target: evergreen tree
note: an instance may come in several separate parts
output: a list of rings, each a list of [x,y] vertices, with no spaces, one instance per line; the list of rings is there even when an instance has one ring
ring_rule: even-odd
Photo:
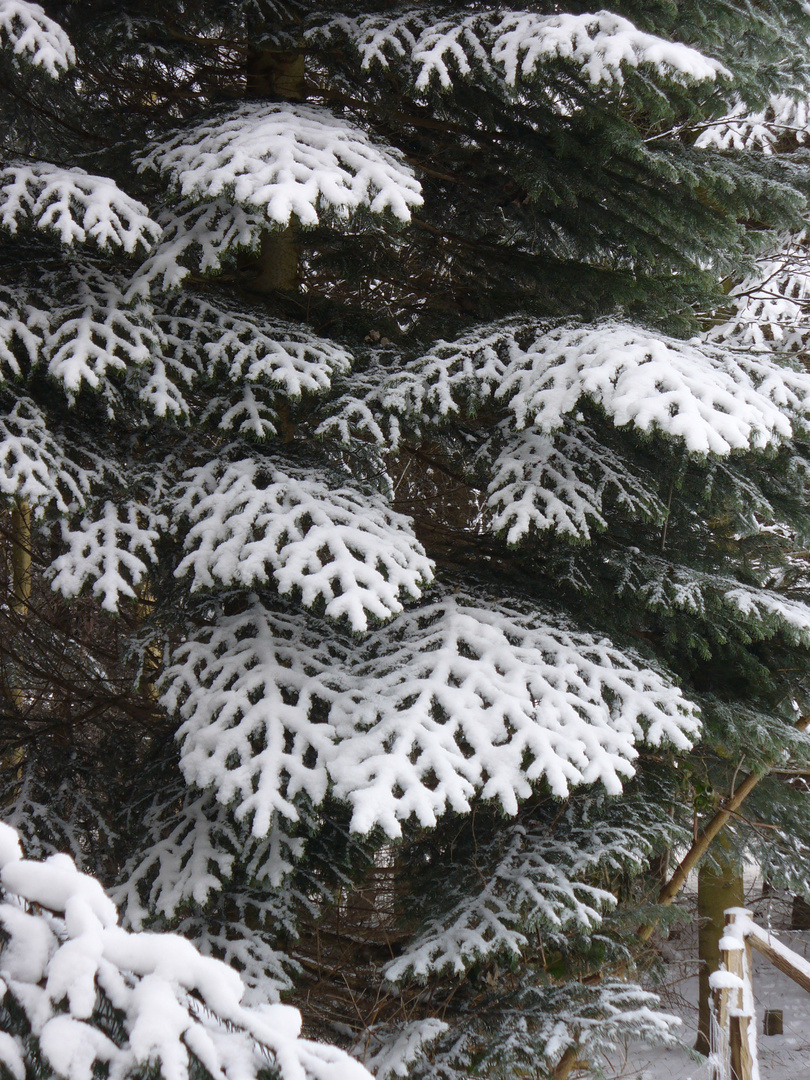
[[[801,146],[725,134],[781,101],[807,99],[810,16],[801,2],[616,3],[610,13],[540,2],[519,11],[456,3],[417,5],[272,1],[49,4],[0,0],[3,160],[0,172],[0,489],[6,501],[7,603],[2,610],[4,815],[36,857],[64,850],[111,887],[132,932],[176,930],[240,971],[250,1008],[285,997],[301,1006],[308,1032],[345,1045],[379,1076],[559,1075],[627,1033],[673,1040],[674,1026],[636,979],[638,925],[656,917],[654,873],[748,772],[765,776],[723,845],[759,859],[772,879],[806,888],[808,805],[778,770],[807,762],[809,742],[795,722],[810,710],[810,615],[795,552],[805,542],[810,376],[781,349],[759,350],[720,330],[725,281],[739,282],[806,221],[807,162]],[[38,1023],[6,977],[20,950],[6,922],[0,946],[6,1065],[15,1075],[80,1074],[36,1043]],[[84,981],[76,992],[61,982],[47,1000],[116,1043],[113,1071],[178,1075],[161,1049],[125,1057],[135,1026],[108,1031]],[[74,935],[68,910],[53,902],[55,939]],[[204,1076],[225,1069],[186,1041]],[[35,903],[11,874],[4,888]]]

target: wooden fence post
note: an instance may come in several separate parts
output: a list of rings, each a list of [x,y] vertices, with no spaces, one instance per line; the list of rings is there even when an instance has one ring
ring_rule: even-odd
[[[752,978],[751,950],[745,932],[751,913],[741,908],[731,908],[726,913],[726,929],[720,944],[720,970],[709,977],[712,989],[715,1022],[712,1027],[712,1053],[714,1060],[714,1080],[753,1080],[756,1058],[756,1030]]]

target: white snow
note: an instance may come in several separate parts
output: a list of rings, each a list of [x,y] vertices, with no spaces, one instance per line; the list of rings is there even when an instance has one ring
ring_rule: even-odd
[[[60,26],[46,15],[45,11],[37,4],[24,0],[0,0],[0,39],[12,47],[14,54],[35,66],[44,69],[51,77],[56,78],[76,62],[75,50],[67,36]]]
[[[713,1080],[714,1076],[710,1061],[686,1049],[694,1043],[697,1020],[698,979],[696,920],[690,920],[667,944],[667,972],[660,988],[665,1006],[683,1016],[685,1025],[680,1049],[661,1049],[630,1041],[622,1050],[611,1054],[604,1074],[610,1080]],[[748,1007],[753,1011],[760,1071],[763,1080],[806,1080],[810,1058],[810,995],[755,950],[753,954],[752,998]],[[777,892],[758,899],[759,885],[748,878],[746,904],[756,910],[754,932],[765,937],[773,947],[791,949],[791,963],[798,957],[802,969],[809,967],[810,933],[783,929],[790,921],[790,899]],[[783,1011],[784,1033],[780,1035],[762,1035],[765,1009]],[[737,979],[724,971],[709,976],[716,985],[731,983],[730,989],[738,988]],[[692,908],[696,898],[691,894],[684,899]]]
[[[23,856],[18,834],[8,825],[0,821],[0,872],[8,864],[20,860]]]
[[[383,389],[387,406],[408,415],[425,411],[439,422],[465,408],[472,411],[487,400],[503,403],[520,429],[532,425],[544,432],[556,431],[584,397],[601,407],[617,426],[632,425],[642,432],[657,431],[683,442],[689,453],[726,455],[735,450],[764,447],[792,437],[795,427],[805,427],[810,413],[810,376],[761,357],[719,349],[700,342],[679,340],[621,323],[543,328],[541,324],[506,322],[472,331],[454,342],[441,342]]]
[[[498,862],[479,872],[481,885],[458,901],[445,916],[436,918],[383,970],[387,980],[396,983],[407,974],[422,978],[448,970],[460,975],[474,963],[493,956],[521,956],[532,937],[521,928],[536,921],[543,926],[546,945],[550,946],[554,926],[563,931],[576,927],[591,931],[602,922],[602,911],[615,905],[614,895],[581,879],[591,877],[612,840],[614,857],[626,854],[621,848],[626,841],[616,830],[606,843],[597,834],[582,846],[562,844],[549,832],[528,829],[522,825],[508,825],[501,831]]]
[[[412,67],[416,89],[424,92],[432,84],[449,91],[457,80],[480,78],[479,72],[511,89],[526,81],[544,77],[543,68],[560,60],[573,66],[595,87],[623,84],[626,71],[641,66],[654,69],[659,76],[678,81],[713,81],[730,73],[718,62],[685,45],[640,31],[628,20],[606,11],[578,15],[570,14],[540,15],[533,12],[492,10],[436,21],[429,10],[414,8],[392,18],[382,15],[367,15],[354,18],[341,17],[309,34],[328,36],[338,34],[348,39],[360,53],[363,69],[375,64],[385,67],[407,64]]]
[[[121,191],[114,180],[102,176],[90,175],[78,168],[64,169],[45,163],[13,165],[0,169],[0,227],[16,234],[22,226],[53,233],[66,245],[91,242],[103,250],[117,247],[132,255],[137,249],[150,249],[162,233],[161,226],[150,218],[146,207]]]
[[[92,583],[92,593],[99,598],[104,609],[111,612],[118,611],[122,597],[134,598],[150,566],[157,563],[156,544],[169,525],[167,517],[145,504],[129,501],[120,506],[106,500],[97,520],[82,519],[75,529],[61,522],[61,536],[67,550],[56,558],[51,566],[53,590],[68,598],[77,596],[88,581]]]
[[[281,1005],[248,1007],[241,1002],[244,988],[238,973],[217,960],[201,956],[190,942],[175,935],[131,933],[118,926],[116,909],[96,880],[78,872],[68,856],[56,855],[41,863],[13,857],[3,866],[0,895],[0,924],[5,932],[0,944],[0,997],[12,999],[27,1019],[46,1065],[62,1080],[90,1080],[101,1065],[108,1064],[110,1077],[122,1077],[141,1067],[158,1066],[167,1080],[188,1080],[193,1054],[217,1080],[257,1080],[271,1064],[278,1069],[280,1080],[370,1080],[369,1074],[358,1062],[336,1048],[300,1039],[301,1017],[296,1009]],[[0,1037],[0,1060],[17,1080],[32,1067],[28,1042],[7,1033]],[[93,1022],[101,992],[123,1016],[125,1038],[119,1047]],[[8,855],[14,843],[5,825],[0,831],[3,854]]]
[[[583,425],[572,424],[564,431],[553,436],[526,429],[507,437],[503,448],[491,466],[491,478],[487,488],[487,508],[493,512],[486,525],[495,533],[505,532],[508,544],[518,544],[532,531],[540,532],[550,529],[572,538],[590,540],[592,527],[605,528],[607,524],[603,511],[608,500],[625,508],[629,516],[664,521],[665,510],[656,493],[653,482],[634,474],[624,458],[609,449]]]
[[[222,803],[236,802],[237,817],[252,814],[254,835],[266,833],[275,812],[296,817],[291,798],[301,790],[317,803],[329,787],[354,807],[352,828],[363,833],[380,824],[391,837],[401,834],[401,821],[412,816],[428,827],[447,809],[466,813],[475,794],[499,802],[511,815],[541,777],[560,798],[576,784],[599,782],[615,794],[632,774],[637,742],[668,742],[685,749],[700,730],[696,708],[665,677],[607,641],[561,628],[537,614],[494,601],[488,607],[459,592],[404,613],[353,649],[326,648],[315,633],[294,620],[265,611],[258,602],[243,615],[222,618],[177,649],[165,675],[163,704],[181,714],[181,765],[189,782],[214,787]]]
[[[239,311],[193,295],[186,295],[171,307],[162,324],[167,347],[172,351],[175,361],[191,366],[198,362],[208,379],[226,379],[235,384],[265,384],[289,399],[297,400],[305,394],[318,394],[328,390],[335,375],[348,372],[352,364],[352,354],[344,347],[310,331],[304,326],[269,318],[265,312]]]
[[[727,320],[707,331],[705,339],[758,353],[793,353],[805,351],[810,340],[810,321],[807,316],[810,299],[810,265],[808,261],[807,230],[794,234],[781,234],[775,248],[758,257],[755,270],[730,291],[728,301],[731,311]]]
[[[786,137],[791,137],[801,144],[807,142],[810,137],[810,100],[783,94],[773,94],[764,109],[751,110],[743,100],[737,100],[727,115],[708,124],[698,136],[695,145],[699,147],[714,147],[724,150],[754,150],[769,154],[776,153],[778,142]]]
[[[133,293],[144,295],[154,286],[165,291],[177,288],[192,270],[205,274],[214,274],[222,269],[224,261],[242,251],[253,251],[257,249],[268,222],[264,209],[252,209],[234,203],[223,197],[202,204],[188,198],[159,213],[156,218],[163,230],[161,241],[137,270],[131,288]]]
[[[184,473],[183,490],[175,503],[176,527],[183,526],[185,556],[175,571],[177,578],[193,574],[192,590],[211,586],[217,581],[249,587],[274,579],[281,594],[298,593],[305,608],[322,603],[329,618],[347,621],[354,631],[365,631],[372,620],[386,621],[403,609],[402,597],[419,598],[423,586],[433,578],[432,564],[413,534],[408,519],[392,511],[380,497],[347,487],[332,487],[318,470],[282,469],[250,458],[231,463],[215,461]]]
[[[149,366],[153,353],[161,351],[159,334],[154,325],[151,309],[141,303],[127,307],[124,286],[120,277],[88,261],[49,272],[38,273],[36,282],[27,280],[0,290],[0,358],[14,379],[24,374],[17,354],[23,351],[32,367],[42,364],[52,378],[71,399],[84,386],[101,392],[110,376],[132,367]]]
[[[493,61],[502,67],[507,84],[515,85],[519,75],[525,79],[532,78],[538,66],[556,58],[571,61],[582,70],[592,85],[623,83],[623,70],[643,65],[653,67],[661,75],[683,81],[713,81],[720,75],[730,77],[730,72],[720,63],[685,45],[640,31],[628,20],[605,10],[594,14],[541,16],[533,13],[509,12],[493,25]]]
[[[4,416],[0,417],[0,494],[27,501],[38,520],[51,503],[60,514],[67,514],[70,505],[83,506],[90,487],[93,471],[92,467],[82,466],[70,459],[65,448],[48,430],[47,419],[35,402],[26,396],[21,396]]]
[[[393,1033],[386,1025],[371,1025],[364,1033],[363,1042],[352,1048],[353,1055],[361,1059],[377,1080],[389,1080],[393,1077],[407,1077],[411,1066],[422,1058],[431,1044],[448,1030],[448,1024],[436,1018],[410,1021],[398,1026]]]
[[[344,221],[363,207],[376,214],[387,211],[402,222],[410,221],[412,209],[422,204],[421,188],[413,173],[394,149],[374,144],[363,129],[319,106],[285,104],[249,104],[177,133],[168,140],[152,147],[141,160],[140,168],[160,171],[185,198],[211,202],[226,193],[230,201],[247,209],[261,211],[268,222],[286,226],[293,217],[304,226],[316,226],[324,214]]]

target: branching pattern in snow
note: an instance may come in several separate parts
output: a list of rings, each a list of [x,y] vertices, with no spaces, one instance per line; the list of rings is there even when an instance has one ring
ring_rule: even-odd
[[[177,517],[186,523],[185,556],[176,571],[177,578],[193,573],[192,590],[213,586],[216,581],[250,587],[273,578],[281,594],[294,593],[307,608],[322,605],[328,618],[347,621],[353,631],[366,631],[370,620],[386,621],[403,609],[402,596],[419,599],[423,585],[432,579],[432,565],[404,517],[392,511],[380,497],[346,487],[334,488],[317,471],[285,470],[247,458],[230,464],[217,462],[187,471],[176,507]]]
[[[488,486],[487,507],[494,512],[487,525],[495,532],[505,532],[508,544],[519,544],[532,531],[554,530],[571,538],[589,540],[591,527],[604,528],[608,525],[603,513],[607,500],[625,509],[635,518],[661,522],[666,511],[654,490],[629,468],[625,460],[607,447],[584,426],[572,423],[566,431],[552,436],[525,429],[509,438],[492,467],[493,477]]]
[[[0,41],[11,46],[15,55],[26,60],[34,66],[44,69],[51,77],[56,78],[76,62],[75,50],[62,28],[48,16],[40,6],[27,0],[0,0]]]
[[[721,64],[684,45],[639,31],[630,21],[606,11],[583,15],[565,14],[545,16],[529,12],[480,12],[460,19],[435,21],[423,9],[414,9],[393,19],[378,15],[339,19],[311,33],[327,36],[336,34],[348,39],[360,53],[363,67],[407,64],[414,70],[416,90],[425,91],[432,83],[448,91],[456,79],[468,79],[479,72],[512,88],[541,76],[541,69],[558,60],[569,63],[594,86],[622,84],[627,70],[643,66],[653,69],[661,76],[683,82],[712,80],[729,73]]]
[[[290,975],[299,967],[293,959],[272,946],[280,934],[290,941],[298,937],[298,917],[302,909],[315,913],[311,898],[292,886],[289,875],[303,853],[304,843],[285,829],[283,820],[275,820],[267,836],[258,840],[236,824],[226,808],[217,802],[215,790],[201,792],[187,787],[179,776],[162,787],[142,820],[150,841],[126,865],[120,885],[111,892],[114,900],[123,908],[125,924],[133,929],[173,923],[181,907],[198,912],[185,915],[176,930],[193,940],[204,955],[215,955],[237,967],[248,988],[245,1000],[278,1000],[278,995],[291,987]],[[230,880],[235,866],[241,871],[237,883]]]
[[[17,500],[24,500],[32,507],[35,517],[41,518],[48,506],[53,505],[59,513],[66,514],[71,505],[83,507],[96,473],[91,462],[81,465],[69,457],[59,439],[50,432],[46,418],[35,402],[21,395],[9,411],[0,417],[0,493]]]
[[[670,741],[684,749],[699,730],[695,707],[664,677],[608,642],[548,625],[536,614],[495,602],[485,608],[469,598],[453,596],[405,614],[352,649],[334,644],[330,650],[298,620],[265,611],[257,601],[246,614],[224,618],[180,647],[165,675],[163,704],[186,720],[179,732],[183,770],[189,782],[216,788],[220,801],[238,803],[237,816],[252,814],[254,835],[265,833],[275,812],[296,816],[291,801],[299,791],[318,803],[332,781],[336,795],[354,806],[352,829],[364,833],[380,824],[391,837],[400,835],[400,821],[415,815],[422,825],[432,826],[443,811],[468,812],[473,795],[499,801],[511,815],[541,778],[562,798],[576,784],[600,781],[612,793],[620,792],[623,778],[632,775],[637,741]]]
[[[11,1026],[0,1043],[0,1060],[17,1079],[35,1071],[38,1053],[55,1076],[70,1080],[88,1080],[102,1069],[119,1078],[156,1067],[165,1080],[186,1080],[201,1069],[224,1080],[258,1080],[272,1064],[284,1080],[370,1080],[363,1066],[338,1049],[300,1039],[301,1017],[296,1009],[281,1005],[249,1007],[241,1003],[245,988],[237,972],[220,961],[202,956],[188,940],[172,934],[129,933],[118,925],[116,908],[96,880],[78,872],[70,856],[57,854],[40,863],[22,859],[15,831],[0,824],[0,970],[0,998],[12,1002],[24,1020]],[[109,1016],[113,1010],[121,1016],[120,1033]]]
[[[565,948],[567,934],[573,932],[590,935],[600,930],[603,912],[616,906],[615,895],[592,884],[618,872],[638,873],[648,865],[652,851],[688,838],[667,813],[666,803],[652,813],[644,795],[635,792],[615,802],[601,794],[575,799],[550,822],[530,817],[501,829],[495,839],[474,843],[465,855],[449,863],[442,857],[427,888],[425,907],[432,911],[436,899],[427,900],[432,887],[439,889],[441,915],[433,917],[406,947],[404,953],[386,966],[385,977],[394,982],[452,971],[457,974],[482,961],[497,958],[514,959],[537,947],[538,935],[546,948]]]
[[[370,443],[382,449],[397,449],[401,434],[399,417],[384,407],[384,387],[390,375],[389,370],[381,364],[373,362],[361,371],[353,371],[347,389],[337,386],[338,395],[326,404],[327,415],[315,430],[316,437],[331,439],[345,446],[354,446],[358,439],[365,443]]]
[[[301,975],[301,967],[291,956],[271,946],[273,935],[281,933],[284,917],[290,914],[278,893],[261,888],[251,892],[226,892],[221,894],[216,904],[204,913],[187,917],[178,924],[177,932],[192,940],[203,956],[214,956],[238,970],[246,989],[243,1000],[247,1005],[279,1001],[282,994],[293,989],[293,977]],[[285,926],[287,941],[297,936]],[[295,894],[287,899],[300,903],[304,898]]]
[[[411,1021],[401,1024],[376,1024],[364,1029],[361,1041],[351,1048],[352,1055],[361,1059],[377,1080],[390,1080],[394,1077],[406,1077],[411,1074],[413,1065],[423,1059],[433,1043],[450,1029],[448,1024],[436,1018],[431,1017],[426,1019]]]
[[[161,227],[148,216],[147,208],[121,191],[113,180],[101,176],[89,175],[80,169],[64,169],[48,164],[41,163],[32,165],[15,165],[0,169],[0,227],[16,234],[22,226],[55,234],[64,245],[92,242],[104,250],[117,247],[132,255],[137,249],[150,249],[161,233]]]
[[[149,809],[143,822],[153,842],[129,866],[115,894],[116,901],[126,905],[127,921],[139,930],[156,912],[170,920],[182,905],[192,902],[200,907],[206,906],[213,894],[221,891],[230,878],[235,864],[246,867],[248,879],[277,890],[303,851],[303,842],[286,833],[281,823],[276,821],[261,840],[255,840],[237,827],[211,789],[201,792],[182,786],[179,782],[169,786]],[[289,659],[293,651],[281,652],[282,659]],[[243,617],[240,625],[243,630],[247,627]]]
[[[689,838],[668,813],[667,800],[651,813],[647,792],[633,792],[616,801],[600,793],[571,799],[565,809],[554,811],[544,820],[535,813],[500,829],[497,838],[477,841],[473,824],[468,837],[456,836],[452,854],[443,853],[435,862],[432,878],[426,882],[426,900],[435,881],[441,882],[443,913],[433,916],[434,904],[422,903],[422,912],[431,913],[428,921],[406,947],[403,955],[390,962],[384,973],[392,982],[423,978],[449,971],[458,974],[483,961],[505,958],[508,962],[539,948],[564,948],[571,932],[588,936],[603,932],[603,913],[616,905],[616,896],[594,885],[595,880],[607,883],[613,874],[638,873],[648,866],[651,853]]]
[[[513,414],[519,428],[532,424],[547,433],[558,429],[583,397],[601,407],[617,426],[631,424],[644,433],[655,430],[682,441],[692,454],[727,454],[737,449],[760,448],[792,436],[794,423],[804,427],[810,414],[810,376],[761,358],[670,338],[623,324],[607,323],[593,327],[565,326],[543,331],[539,326],[509,322],[472,332],[452,343],[442,342],[386,388],[386,406],[406,415],[431,410],[436,421],[465,409],[472,412],[488,399],[503,402]]]
[[[605,977],[597,986],[586,986],[574,979],[561,983],[529,984],[517,992],[492,999],[489,1008],[470,1009],[466,1025],[452,1027],[443,1041],[431,1051],[429,1067],[415,1072],[419,1080],[437,1076],[445,1080],[462,1080],[469,1075],[469,1061],[474,1054],[477,1069],[485,1075],[499,1075],[516,1068],[552,1073],[566,1051],[574,1050],[593,1063],[630,1036],[659,1044],[678,1045],[677,1029],[683,1021],[660,1011],[660,999],[636,984]],[[490,1009],[500,1013],[496,1029],[488,1022]]]
[[[122,283],[99,267],[81,264],[46,273],[38,272],[14,287],[0,287],[0,362],[15,379],[26,376],[18,356],[26,356],[31,368],[44,363],[50,376],[72,397],[85,385],[95,390],[105,390],[109,373],[124,372],[128,367],[148,364],[153,353],[162,350],[150,310],[141,303],[127,307]]]
[[[810,100],[783,95],[773,95],[765,108],[752,113],[744,102],[738,101],[728,115],[714,122],[701,132],[696,141],[697,147],[714,147],[724,150],[756,150],[769,154],[776,152],[779,141],[789,136],[804,144],[810,137]]]
[[[163,678],[163,704],[186,720],[176,735],[182,742],[181,768],[188,781],[202,787],[213,786],[221,803],[239,802],[235,812],[238,820],[251,816],[253,836],[266,836],[276,813],[296,820],[299,815],[292,801],[299,793],[320,804],[327,790],[327,763],[335,732],[323,721],[338,693],[325,678],[336,661],[319,639],[319,635],[295,618],[266,611],[255,601],[246,614],[218,619],[216,626],[179,646]]]
[[[223,374],[232,382],[263,383],[291,399],[327,391],[335,374],[349,371],[353,356],[344,348],[301,327],[269,318],[262,312],[237,311],[219,306],[209,300],[187,295],[171,305],[161,321],[167,344],[177,361],[191,369],[201,361],[207,377],[220,379]]]
[[[581,850],[567,838],[562,842],[551,835],[534,835],[520,824],[509,828],[506,838],[499,837],[501,856],[492,867],[488,863],[486,851],[481,853],[482,864],[486,861],[485,883],[478,894],[468,895],[444,918],[438,919],[406,949],[403,955],[387,965],[385,973],[389,980],[397,982],[407,975],[421,977],[448,969],[458,974],[485,957],[502,954],[520,955],[527,944],[526,932],[534,926],[542,923],[561,930],[573,924],[589,931],[602,922],[602,910],[617,903],[612,893],[589,884],[584,879],[600,862],[600,849]]]
[[[558,628],[535,614],[493,600],[486,608],[459,594],[406,613],[390,627],[371,636],[364,647],[364,658],[353,670],[354,687],[332,707],[334,722],[342,747],[331,768],[337,795],[354,805],[353,829],[364,832],[379,823],[392,837],[399,834],[399,821],[414,815],[423,826],[433,826],[444,811],[468,812],[473,795],[500,802],[507,813],[516,814],[519,801],[531,795],[532,784],[544,780],[555,794],[563,798],[575,784],[601,782],[612,794],[622,791],[622,779],[632,775],[636,741],[669,741],[685,749],[699,728],[695,709],[669,681],[608,641]]]
[[[268,227],[264,209],[254,210],[220,199],[201,204],[188,200],[158,214],[157,219],[163,231],[161,242],[140,267],[133,281],[132,289],[143,294],[154,284],[164,291],[177,288],[192,269],[210,275],[222,269],[223,260],[234,257],[239,251],[252,251],[258,248],[262,233]]]
[[[619,594],[625,591],[640,599],[652,610],[668,614],[678,611],[694,615],[727,634],[737,636],[744,635],[750,640],[768,639],[779,633],[801,648],[810,648],[810,606],[768,589],[753,587],[722,575],[674,565],[664,560],[636,553],[635,557],[623,565],[623,572],[617,587]]]
[[[235,203],[249,210],[261,210],[269,222],[284,226],[294,217],[303,225],[317,225],[321,214],[344,220],[363,207],[377,214],[387,211],[401,221],[410,221],[411,209],[422,204],[419,184],[410,169],[392,149],[374,144],[362,129],[316,106],[249,104],[181,132],[153,147],[141,161],[141,168],[159,171],[186,198],[211,202],[227,191]]]
[[[755,272],[730,291],[729,302],[735,306],[730,318],[707,333],[707,340],[759,352],[795,352],[805,350],[810,340],[810,320],[807,315],[810,304],[810,262],[806,230],[798,234],[782,236],[779,250],[758,259]]]
[[[70,775],[54,785],[51,777],[44,779],[33,764],[28,762],[15,786],[13,801],[6,803],[3,811],[6,824],[17,830],[26,849],[33,858],[40,859],[57,852],[68,852],[80,867],[89,863],[97,865],[106,858],[113,859],[113,848],[121,839],[113,829],[102,800],[97,803],[88,796],[87,788],[92,786],[78,783],[76,769],[70,770]],[[93,771],[93,782],[97,777],[97,771]],[[88,832],[93,839],[88,844]]]
[[[111,612],[117,611],[122,597],[135,598],[137,589],[148,571],[150,564],[157,564],[156,545],[169,520],[149,505],[130,500],[119,506],[107,500],[98,520],[82,520],[75,529],[61,522],[62,539],[69,549],[52,563],[52,588],[67,598],[77,596],[88,582],[92,582],[92,593],[101,599],[102,607]]]

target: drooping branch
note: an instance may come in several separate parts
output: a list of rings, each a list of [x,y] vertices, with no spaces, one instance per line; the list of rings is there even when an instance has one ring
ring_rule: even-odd
[[[748,774],[701,831],[667,883],[661,889],[658,899],[659,905],[668,906],[672,904],[684,886],[688,877],[705,855],[712,843],[730,819],[739,809],[761,780],[771,772],[772,766],[765,766]],[[651,922],[641,927],[638,934],[640,941],[645,942],[649,940],[655,930],[656,922]],[[794,728],[799,732],[805,731],[810,723],[810,714],[799,719]]]

